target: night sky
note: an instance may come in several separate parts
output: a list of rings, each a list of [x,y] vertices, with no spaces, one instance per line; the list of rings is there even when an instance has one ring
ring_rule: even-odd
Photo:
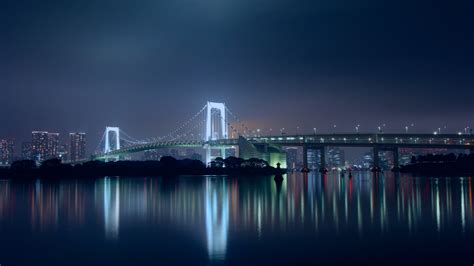
[[[0,4],[0,137],[14,137],[19,141],[29,139],[32,130],[45,130],[56,132],[85,131],[91,146],[97,143],[106,125],[117,125],[135,137],[142,138],[162,135],[173,129],[200,109],[207,100],[223,102],[251,126],[262,128],[287,128],[290,133],[297,126],[308,133],[316,126],[320,132],[330,132],[334,123],[340,131],[353,131],[356,124],[361,124],[361,131],[375,131],[378,124],[386,123],[388,131],[402,132],[404,124],[415,123],[414,131],[431,131],[446,124],[448,131],[456,132],[473,125],[474,73],[474,4],[470,1],[348,1],[212,0],[138,0],[132,1],[112,0],[42,1],[2,0]]]

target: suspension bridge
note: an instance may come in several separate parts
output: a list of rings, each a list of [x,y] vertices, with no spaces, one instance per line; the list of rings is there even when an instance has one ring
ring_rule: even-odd
[[[423,148],[462,149],[474,152],[474,139],[471,134],[410,134],[406,133],[390,134],[382,133],[310,134],[264,136],[250,133],[255,132],[250,129],[232,112],[228,109],[224,103],[207,102],[198,112],[180,126],[166,135],[143,140],[136,139],[117,127],[107,127],[98,146],[102,150],[92,158],[98,160],[120,160],[129,154],[166,148],[202,148],[205,152],[205,161],[208,165],[214,157],[226,157],[226,149],[235,149],[240,157],[245,159],[252,158],[258,158],[266,160],[272,165],[280,164],[286,167],[286,155],[281,147],[288,146],[299,146],[303,148],[303,164],[307,166],[307,154],[310,149],[319,151],[320,157],[320,167],[325,169],[325,155],[327,147],[367,147],[373,149],[373,167],[379,167],[379,151],[391,151],[394,155],[394,165],[398,166],[399,148]]]

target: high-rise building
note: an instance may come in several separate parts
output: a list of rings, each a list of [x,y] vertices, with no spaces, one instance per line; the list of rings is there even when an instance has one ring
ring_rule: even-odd
[[[390,170],[394,165],[394,159],[393,152],[385,151],[379,151],[379,167],[380,167],[384,170]]]
[[[61,159],[63,161],[67,161],[69,158],[69,149],[67,145],[65,144],[60,144],[58,150],[58,154],[57,158]]]
[[[315,149],[308,149],[307,152],[307,160],[308,168],[314,171],[315,170],[320,168],[321,164],[321,156],[320,151],[319,151]]]
[[[46,131],[33,131],[32,133],[31,150],[31,154],[30,158],[38,162],[53,158],[59,158],[59,145],[60,137],[59,133],[50,133]],[[26,142],[25,145],[24,150],[22,146],[22,156],[25,157],[28,155],[27,148],[28,148]]]
[[[59,133],[48,133],[48,143],[47,147],[48,153],[48,159],[54,158],[58,158],[59,156],[60,141],[59,137]]]
[[[70,161],[77,161],[82,160],[86,158],[86,134],[84,133],[71,133],[69,134],[70,140],[70,144],[69,149],[70,147],[69,157]]]
[[[286,160],[287,168],[290,169],[297,169],[299,165],[298,164],[298,159],[297,161],[298,153],[298,148],[296,147],[285,147],[284,150],[285,151],[287,155]]]
[[[329,167],[343,167],[345,164],[345,155],[344,150],[338,147],[329,147],[327,150],[327,163]]]
[[[0,139],[0,165],[8,165],[12,163],[13,162],[14,150],[14,144],[13,140],[9,139]]]
[[[48,145],[48,132],[44,131],[33,131],[32,134],[31,150],[32,152],[32,159],[38,162],[40,162],[49,158]]]
[[[371,152],[367,152],[365,153],[364,153],[362,161],[362,167],[366,169],[369,169],[373,164],[373,153]]]
[[[32,142],[30,141],[26,141],[28,142],[23,142],[21,146],[21,159],[24,160],[31,160],[32,158]]]

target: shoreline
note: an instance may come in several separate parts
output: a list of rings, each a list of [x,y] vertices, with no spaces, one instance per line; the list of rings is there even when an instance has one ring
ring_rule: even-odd
[[[448,162],[444,163],[418,163],[401,166],[400,171],[402,173],[409,173],[418,175],[423,176],[445,176],[449,177],[456,176],[470,176],[474,175],[474,165],[459,164],[455,162]]]
[[[59,161],[49,164],[47,163],[37,167],[29,161],[21,162],[8,168],[0,168],[0,178],[9,179],[24,179],[45,178],[56,179],[79,178],[87,179],[100,177],[113,176],[142,177],[145,176],[153,177],[164,176],[171,177],[185,175],[192,175],[196,176],[203,175],[223,175],[234,176],[243,175],[247,176],[268,175],[281,175],[286,173],[286,169],[275,168],[267,165],[263,166],[217,167],[206,167],[200,161],[190,160],[169,160],[168,162],[158,161],[127,161],[107,162],[93,161],[77,165],[63,164]]]
[[[275,169],[240,169],[236,171],[234,170],[221,170],[207,169],[203,171],[184,171],[179,170],[175,171],[141,171],[138,169],[133,169],[133,172],[129,171],[66,171],[68,172],[60,171],[43,171],[39,170],[15,172],[8,170],[0,170],[0,178],[7,179],[15,179],[44,178],[59,178],[63,179],[72,178],[92,178],[110,176],[144,177],[142,176],[153,177],[161,177],[166,176],[171,177],[187,175],[192,176],[200,176],[213,175],[217,176],[221,175],[232,176],[236,176],[240,175],[247,176],[287,174],[283,169],[279,171]]]

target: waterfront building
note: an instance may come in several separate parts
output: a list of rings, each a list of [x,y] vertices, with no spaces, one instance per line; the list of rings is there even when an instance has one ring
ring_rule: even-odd
[[[58,150],[57,158],[62,159],[60,160],[65,161],[69,160],[69,148],[67,144],[60,144]]]
[[[338,147],[329,147],[327,150],[327,166],[332,168],[333,167],[344,167],[345,165],[345,155],[344,150]]]
[[[31,159],[36,160],[34,161],[40,162],[47,159],[49,157],[48,146],[48,132],[44,131],[33,131],[32,133],[31,150]]]
[[[314,171],[315,170],[319,169],[321,164],[320,165],[321,156],[320,151],[313,149],[308,149],[307,152],[307,154],[308,168]]]
[[[69,151],[69,160],[73,162],[85,159],[86,157],[86,134],[84,133],[70,133],[69,136],[70,140]]]
[[[14,143],[12,139],[0,139],[0,166],[9,165],[13,162],[14,150]]]
[[[298,166],[298,162],[297,158],[298,156],[298,148],[296,147],[284,147],[284,151],[286,152],[286,162],[288,169],[296,169]]]
[[[31,160],[32,158],[32,142],[30,141],[24,141],[26,142],[22,142],[21,149],[21,154],[20,158],[23,160]]]
[[[59,157],[60,136],[59,133],[48,133],[47,136],[47,157],[48,159],[57,158]]]

